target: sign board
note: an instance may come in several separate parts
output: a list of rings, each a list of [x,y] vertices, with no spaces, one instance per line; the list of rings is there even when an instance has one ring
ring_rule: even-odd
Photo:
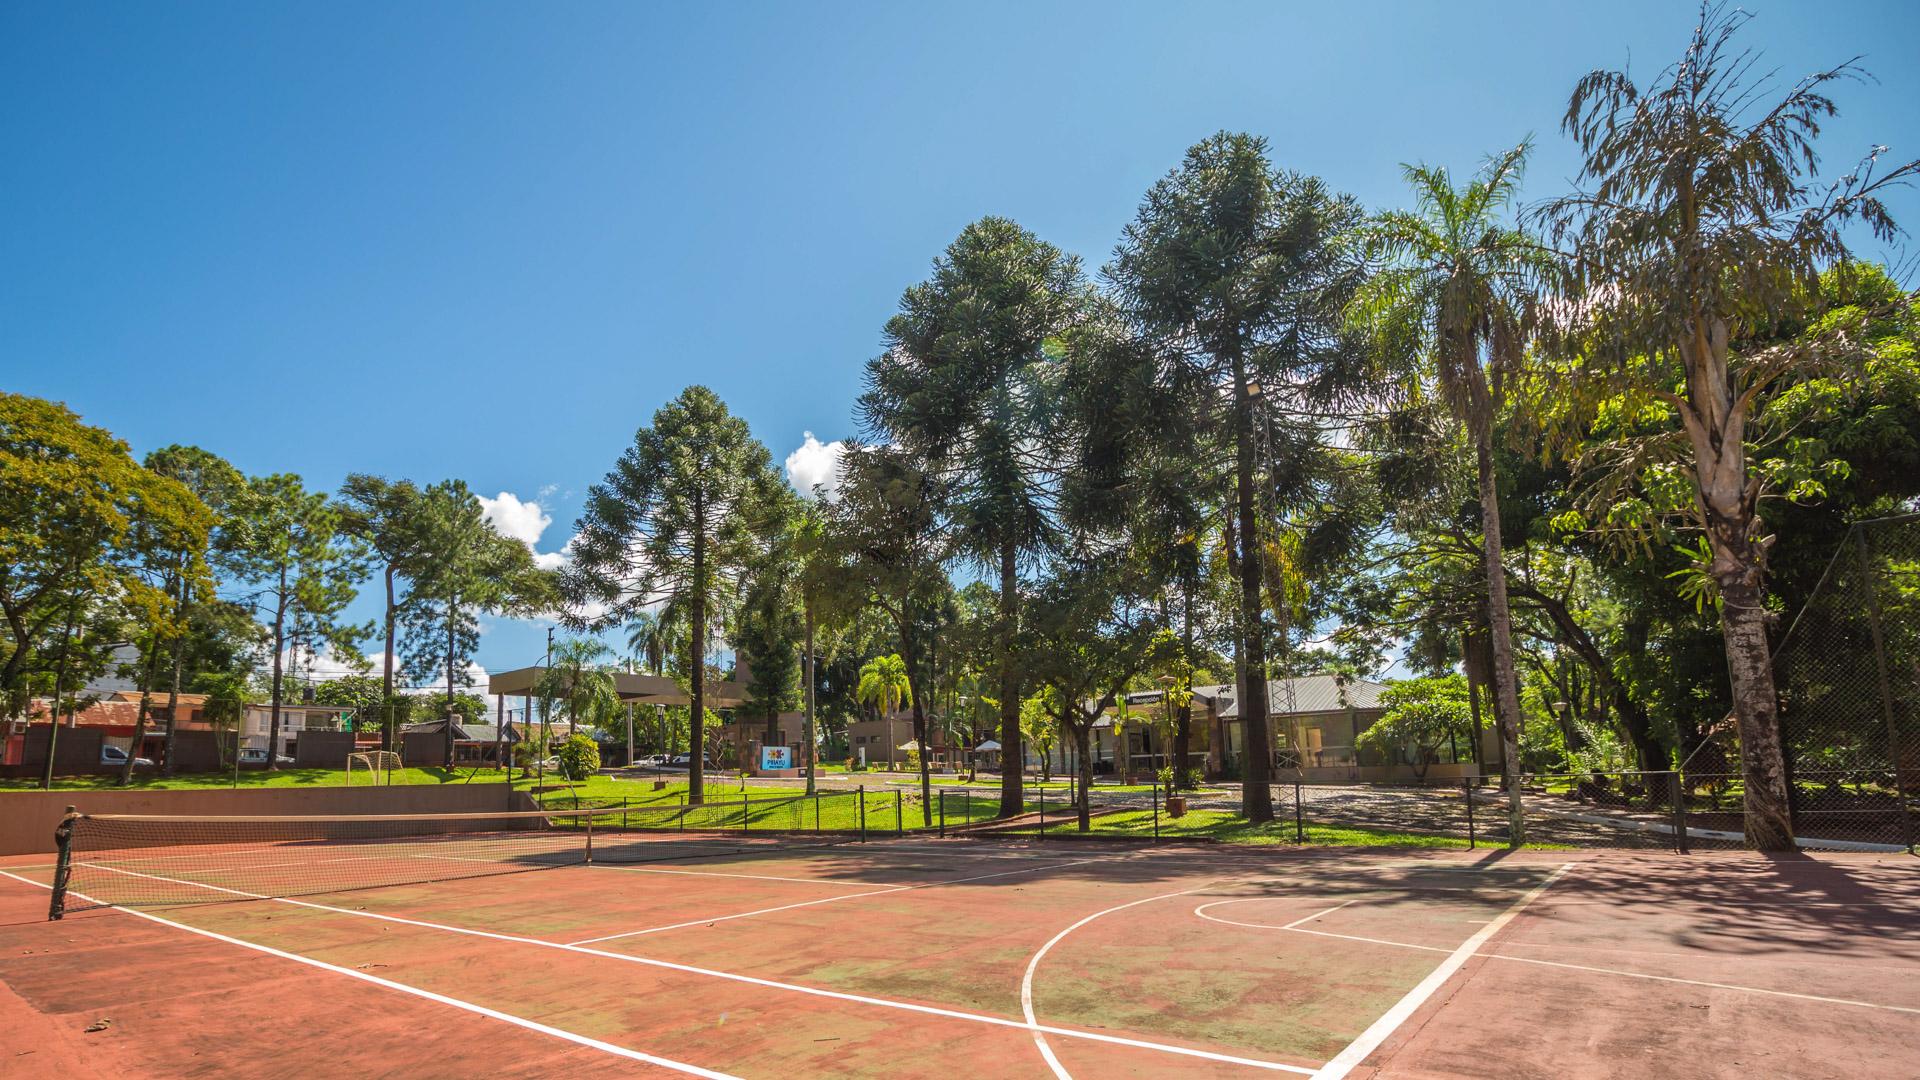
[[[786,746],[762,746],[760,753],[760,770],[782,770],[794,768],[792,749]]]

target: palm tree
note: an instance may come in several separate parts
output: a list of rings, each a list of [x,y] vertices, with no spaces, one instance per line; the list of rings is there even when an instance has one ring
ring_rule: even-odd
[[[1795,843],[1768,632],[1767,553],[1774,541],[1758,508],[1778,480],[1750,460],[1760,418],[1772,396],[1796,381],[1858,363],[1857,336],[1844,320],[1789,346],[1764,344],[1781,326],[1817,324],[1822,313],[1820,273],[1849,263],[1852,237],[1887,242],[1898,234],[1886,193],[1920,178],[1920,161],[1889,165],[1879,144],[1837,181],[1818,182],[1818,137],[1838,108],[1828,94],[1833,85],[1867,77],[1852,61],[1802,78],[1773,100],[1772,72],[1734,38],[1750,14],[1716,3],[1704,6],[1683,58],[1639,85],[1624,71],[1594,70],[1577,83],[1561,125],[1584,156],[1575,192],[1541,208],[1551,236],[1573,252],[1563,311],[1573,356],[1560,396],[1581,420],[1620,397],[1663,403],[1674,423],[1653,442],[1625,446],[1612,456],[1627,467],[1600,462],[1588,507],[1596,515],[1624,496],[1649,464],[1670,467],[1691,489],[1674,514],[1704,535],[1722,629],[1743,771],[1746,840],[1760,850],[1791,851]]]
[[[620,712],[621,704],[614,675],[606,663],[613,651],[602,642],[591,639],[566,639],[555,644],[549,665],[536,682],[533,693],[542,701],[542,726],[540,754],[544,760],[548,740],[547,723],[553,705],[558,704],[576,730],[583,724],[598,726],[609,723]]]
[[[1465,187],[1456,187],[1446,169],[1408,165],[1403,170],[1416,195],[1415,210],[1380,213],[1362,232],[1370,253],[1386,264],[1357,291],[1352,316],[1396,352],[1419,359],[1412,390],[1418,396],[1430,381],[1471,438],[1476,463],[1494,682],[1494,711],[1503,746],[1503,780],[1509,795],[1510,846],[1524,841],[1517,742],[1520,718],[1493,449],[1493,428],[1506,403],[1505,389],[1523,361],[1533,284],[1550,268],[1547,252],[1523,232],[1501,220],[1519,185],[1529,145],[1524,143],[1489,160]]]
[[[897,653],[873,658],[865,663],[860,670],[855,693],[856,701],[873,706],[883,718],[912,702],[913,697],[904,660]],[[888,752],[891,763],[893,747],[889,745]],[[923,757],[927,748],[921,747]]]

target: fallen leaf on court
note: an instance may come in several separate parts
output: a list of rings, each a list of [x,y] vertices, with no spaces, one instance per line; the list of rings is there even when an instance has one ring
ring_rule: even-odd
[[[101,1018],[88,1026],[83,1030],[88,1033],[92,1033],[105,1030],[110,1027],[113,1022],[111,1018]]]

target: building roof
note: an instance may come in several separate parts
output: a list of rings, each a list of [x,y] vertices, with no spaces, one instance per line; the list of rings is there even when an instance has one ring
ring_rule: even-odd
[[[455,725],[454,736],[456,742],[494,743],[501,740],[501,734],[495,725],[490,723],[471,723],[463,722]],[[406,724],[402,729],[402,734],[435,734],[444,732],[444,718]],[[509,723],[505,725],[504,742],[518,742],[520,737],[516,724]],[[550,730],[557,731],[564,727],[570,732],[570,726],[551,723]]]
[[[1357,709],[1381,709],[1380,695],[1386,688],[1385,684],[1370,680],[1325,674],[1268,681],[1269,714],[1276,716],[1344,711],[1350,707]],[[1213,701],[1218,716],[1223,719],[1238,719],[1237,688],[1232,684],[1194,687],[1195,696]]]

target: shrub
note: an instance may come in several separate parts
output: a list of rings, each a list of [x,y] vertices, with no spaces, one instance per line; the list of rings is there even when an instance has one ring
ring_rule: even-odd
[[[597,744],[589,737],[583,734],[573,734],[560,745],[556,752],[561,770],[569,780],[583,780],[600,768],[600,756]]]

